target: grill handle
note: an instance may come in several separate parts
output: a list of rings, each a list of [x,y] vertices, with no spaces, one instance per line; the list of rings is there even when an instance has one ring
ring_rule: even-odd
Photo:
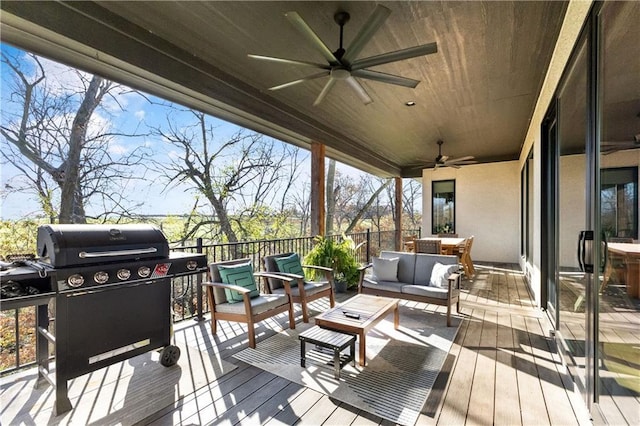
[[[158,251],[156,247],[149,247],[151,248],[141,249],[125,250],[115,251],[93,252],[81,252],[77,255],[81,258],[90,258],[105,257],[126,256],[154,253]]]

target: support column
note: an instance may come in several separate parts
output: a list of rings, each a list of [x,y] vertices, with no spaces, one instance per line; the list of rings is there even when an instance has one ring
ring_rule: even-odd
[[[402,206],[403,200],[402,177],[395,177],[395,216],[395,250],[399,251],[403,249],[402,244]]]
[[[311,235],[325,235],[325,145],[313,141],[311,145],[311,196],[310,194]]]

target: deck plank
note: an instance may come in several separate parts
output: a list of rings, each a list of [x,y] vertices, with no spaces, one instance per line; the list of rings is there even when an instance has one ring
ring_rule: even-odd
[[[492,424],[494,419],[495,379],[496,355],[497,326],[496,322],[498,316],[495,312],[485,311],[482,323],[481,335],[477,353],[476,363],[472,386],[466,423],[470,425],[483,425]]]
[[[438,419],[438,423],[443,424],[464,424],[466,419],[469,405],[469,401],[475,368],[477,353],[475,349],[479,344],[482,324],[477,318],[477,312],[471,311],[470,318],[467,322],[467,327],[460,343],[461,349],[455,367],[455,374],[451,377],[449,387],[447,391],[446,398],[447,404],[444,405]]]
[[[271,419],[264,424],[273,425],[292,425],[296,424],[303,419],[303,417],[324,395],[321,393],[306,387],[296,398],[289,402],[289,404],[282,409]]]
[[[512,319],[512,326],[514,327],[515,339],[520,348],[516,355],[516,366],[518,385],[518,390],[520,398],[520,405],[522,413],[522,421],[523,425],[549,425],[550,423],[542,389],[533,355],[530,353],[531,345],[530,338],[526,330],[524,318],[514,316]]]
[[[503,312],[497,312],[496,369],[496,379],[495,398],[498,400],[495,405],[494,416],[494,424],[507,425],[522,425],[522,420],[520,410],[520,402],[518,384],[517,380],[515,352],[517,348],[514,342],[513,331],[511,325],[511,315]]]

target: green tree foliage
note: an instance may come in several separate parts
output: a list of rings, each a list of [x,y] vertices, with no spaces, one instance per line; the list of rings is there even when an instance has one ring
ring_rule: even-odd
[[[317,236],[314,241],[314,247],[304,258],[305,264],[327,267],[333,268],[335,280],[345,282],[349,288],[356,285],[359,278],[359,265],[354,254],[355,246],[354,241],[350,238],[343,235],[341,239],[329,238]]]
[[[36,249],[37,227],[45,221],[29,220],[12,221],[2,220],[0,223],[0,255],[5,256],[9,254],[36,254]]]

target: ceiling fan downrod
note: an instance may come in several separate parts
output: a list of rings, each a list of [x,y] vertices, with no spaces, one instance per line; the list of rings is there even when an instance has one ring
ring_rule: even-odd
[[[340,62],[342,59],[343,54],[344,56],[345,50],[343,47],[343,34],[344,26],[350,19],[350,13],[343,11],[339,11],[334,14],[334,20],[340,27],[339,43],[339,47],[334,53],[334,55]]]

